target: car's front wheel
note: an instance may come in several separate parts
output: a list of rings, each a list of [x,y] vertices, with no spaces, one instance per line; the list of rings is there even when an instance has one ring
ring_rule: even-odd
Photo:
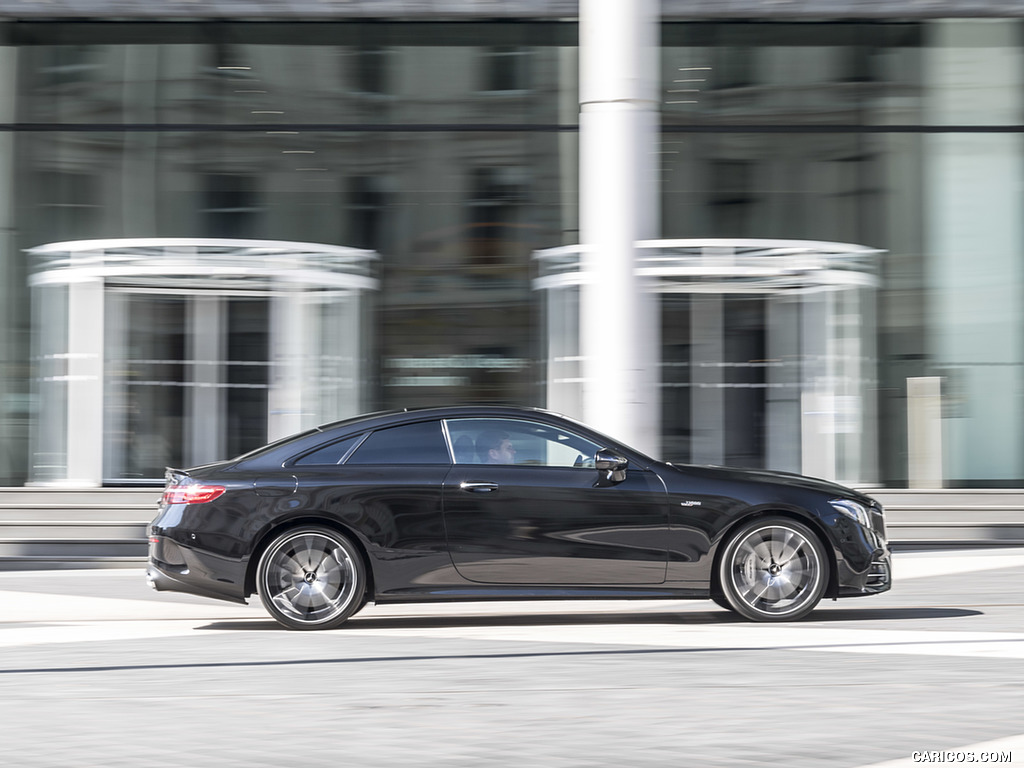
[[[829,562],[818,536],[802,523],[786,518],[763,518],[749,522],[738,530],[728,542],[719,564],[718,577],[722,595],[730,608],[746,618],[755,621],[794,621],[805,617],[817,606],[827,586],[829,575]]]
[[[366,585],[365,570],[360,552],[348,538],[328,527],[310,526],[285,531],[272,541],[262,554],[257,569],[257,588],[263,605],[275,620],[289,629],[306,630],[335,628],[364,605]]]

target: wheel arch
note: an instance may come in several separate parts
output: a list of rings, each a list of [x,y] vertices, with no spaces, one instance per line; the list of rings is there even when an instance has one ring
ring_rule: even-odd
[[[720,563],[727,544],[740,528],[758,519],[776,517],[788,518],[805,525],[816,535],[828,559],[829,570],[828,581],[822,598],[835,598],[838,594],[838,562],[835,549],[822,524],[816,517],[801,510],[780,506],[772,506],[751,511],[734,520],[723,532],[716,544],[710,577],[710,592],[713,597],[724,597],[720,581]]]
[[[374,574],[365,544],[352,528],[336,520],[313,514],[307,514],[299,517],[290,518],[271,527],[261,536],[250,557],[247,567],[245,579],[245,596],[249,597],[257,592],[256,578],[259,561],[271,542],[285,531],[310,525],[324,527],[343,535],[352,542],[357,549],[362,560],[366,583],[366,600],[372,599],[375,594]]]

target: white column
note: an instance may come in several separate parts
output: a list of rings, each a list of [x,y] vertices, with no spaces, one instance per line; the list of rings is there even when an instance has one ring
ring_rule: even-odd
[[[210,462],[224,458],[226,447],[226,433],[224,427],[225,391],[222,386],[226,381],[224,361],[226,357],[225,340],[224,299],[219,296],[194,296],[188,304],[188,329],[189,357],[193,363],[186,400],[188,458],[185,463],[192,465]]]
[[[303,291],[301,286],[280,281],[271,303],[270,358],[271,364],[268,400],[268,440],[275,440],[298,432],[305,428],[304,414],[309,405],[307,391],[306,371],[309,354],[309,334],[307,326],[307,308],[302,298]]]
[[[826,290],[805,293],[801,314],[800,356],[801,360],[801,472],[806,475],[832,480],[836,479],[836,403],[833,339],[829,321],[834,312],[832,291]]]
[[[67,428],[67,462],[66,483],[79,486],[98,486],[102,484],[103,426],[104,296],[104,284],[101,278],[69,283],[68,290]]]
[[[907,379],[908,482],[909,488],[943,488],[943,475],[942,422],[941,377],[917,377]]]
[[[651,454],[660,453],[660,383],[657,362],[660,356],[660,316],[656,295],[646,290],[635,274],[636,241],[657,237],[658,215],[656,163],[658,138],[657,60],[658,52],[658,5],[656,0],[581,0],[579,6],[580,28],[580,222],[584,277],[581,295],[582,419],[596,428]]]

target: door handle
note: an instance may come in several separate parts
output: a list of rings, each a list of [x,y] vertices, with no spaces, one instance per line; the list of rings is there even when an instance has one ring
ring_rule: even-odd
[[[487,493],[497,491],[499,487],[497,483],[483,482],[474,483],[470,482],[460,482],[460,488],[465,491],[475,493]]]

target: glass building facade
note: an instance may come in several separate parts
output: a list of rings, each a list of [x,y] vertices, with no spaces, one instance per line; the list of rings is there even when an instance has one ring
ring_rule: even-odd
[[[102,417],[83,429],[128,432],[143,422],[151,436],[108,451],[101,473],[104,484],[152,482],[166,456],[206,460],[189,430],[203,407],[223,411],[216,434],[199,442],[225,454],[248,450],[273,435],[274,344],[270,293],[209,282],[152,284],[112,279],[93,329],[68,322],[68,285],[37,289],[51,265],[37,250],[61,242],[139,238],[316,243],[375,252],[367,276],[375,281],[356,322],[340,314],[328,334],[358,334],[360,410],[472,401],[546,406],[547,327],[535,252],[578,242],[578,33],[575,21],[507,19],[494,21],[9,21],[0,27],[0,486],[60,480],[62,460],[39,442],[51,423],[65,423],[48,391],[73,383],[78,369],[62,333],[99,334]],[[875,291],[851,312],[871,312],[872,442],[878,471],[863,480],[892,488],[908,485],[907,379],[941,379],[945,484],[962,487],[1024,487],[1024,19],[955,19],[904,21],[664,21],[661,26],[660,216],[663,238],[779,239],[857,244],[875,250]],[[723,462],[765,466],[772,374],[787,354],[770,336],[764,301],[730,293],[719,323],[724,357],[716,385],[727,390]],[[688,366],[693,297],[675,296],[662,303],[665,458],[688,462],[696,456],[692,409],[673,395],[703,375]],[[347,415],[352,399],[309,413],[320,422]],[[203,365],[219,369],[213,378],[187,374]],[[203,399],[198,390],[213,388],[224,397]],[[344,364],[323,374],[345,379]],[[221,297],[212,311],[202,298]]]

